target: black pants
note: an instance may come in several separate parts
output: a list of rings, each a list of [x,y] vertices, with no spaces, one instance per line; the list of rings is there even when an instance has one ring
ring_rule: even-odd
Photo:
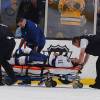
[[[7,60],[9,60],[13,51],[13,50],[15,46],[15,40],[13,39],[6,39],[1,41],[0,42],[0,66],[1,64],[0,69],[0,80],[2,80],[2,77],[1,66],[4,68],[9,77],[13,80],[15,80],[15,75],[12,67],[8,62]]]
[[[100,87],[100,57],[98,57],[96,64],[96,74],[97,72],[96,80],[95,80],[97,84],[99,84]]]
[[[91,41],[88,45],[85,51],[86,51],[86,53],[96,56],[99,56],[96,63],[96,72],[97,76],[95,82],[96,80],[96,84],[99,84],[100,87],[100,40],[96,41],[98,40],[94,41]]]

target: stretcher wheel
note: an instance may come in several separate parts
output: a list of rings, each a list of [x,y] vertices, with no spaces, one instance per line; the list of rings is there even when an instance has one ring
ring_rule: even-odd
[[[81,83],[80,82],[78,86],[80,87],[78,88],[83,88],[83,84]]]
[[[43,83],[43,81],[40,81],[38,84],[38,86],[41,86]]]
[[[78,82],[77,81],[73,81],[72,85],[74,89],[75,87],[75,89],[78,88]]]
[[[73,88],[82,88],[83,86],[83,84],[78,81],[73,81],[72,86],[73,84]]]
[[[45,86],[48,87],[52,87],[52,82],[48,80],[45,82]]]
[[[56,87],[57,86],[57,82],[52,80],[52,87]]]
[[[45,86],[48,87],[56,87],[57,86],[57,82],[51,79],[52,80],[48,80],[45,82]]]

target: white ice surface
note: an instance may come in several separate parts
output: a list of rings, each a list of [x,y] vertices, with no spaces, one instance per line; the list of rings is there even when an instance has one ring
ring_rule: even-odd
[[[96,89],[86,88],[88,87],[86,87],[82,89],[74,89],[70,87],[60,88],[48,88],[32,87],[26,87],[10,86],[3,86],[1,87],[0,88],[0,100],[100,100],[100,90]]]

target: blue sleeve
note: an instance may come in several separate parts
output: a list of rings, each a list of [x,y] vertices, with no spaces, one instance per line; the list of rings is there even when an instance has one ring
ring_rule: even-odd
[[[22,32],[21,37],[24,38],[25,38],[24,34],[24,30],[21,29],[21,34]]]
[[[38,27],[37,24],[32,23],[28,26],[31,26],[29,28],[32,33],[32,36],[34,40],[34,46],[38,46],[39,36],[39,31],[37,27]]]

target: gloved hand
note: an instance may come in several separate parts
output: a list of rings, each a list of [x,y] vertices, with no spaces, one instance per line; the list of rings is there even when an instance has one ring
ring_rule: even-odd
[[[16,51],[16,54],[21,54],[22,53],[22,49],[20,48],[19,47]]]
[[[16,50],[13,56],[14,57],[16,57],[23,53],[22,49],[20,48],[16,49]]]
[[[77,65],[79,66],[82,71],[84,65],[82,64]]]

